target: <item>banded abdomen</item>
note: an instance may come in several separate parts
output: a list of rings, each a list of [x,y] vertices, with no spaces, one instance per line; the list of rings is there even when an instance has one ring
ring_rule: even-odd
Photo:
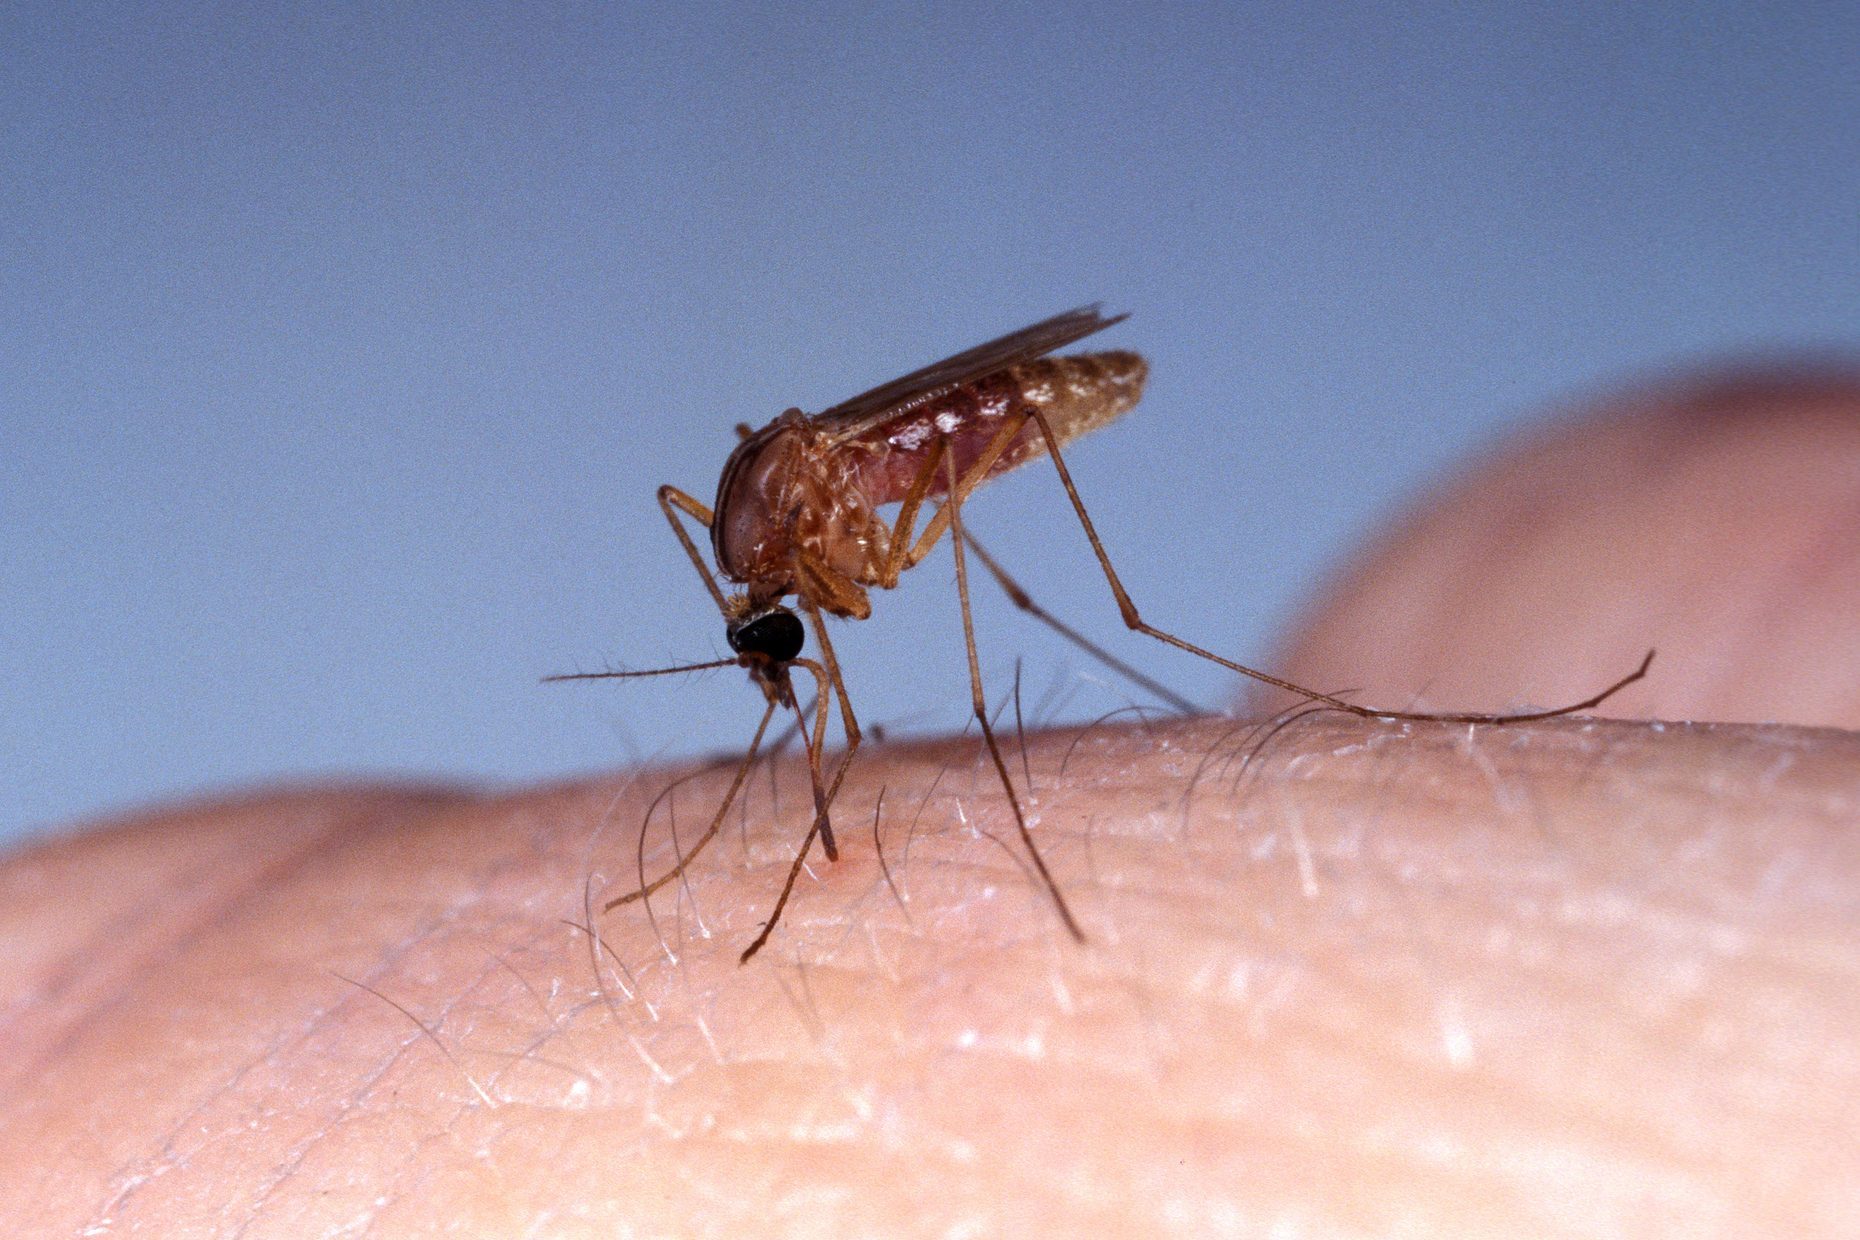
[[[919,405],[843,444],[856,475],[853,482],[873,506],[902,500],[922,467],[934,440],[946,437],[959,477],[976,463],[1008,419],[1040,409],[1062,446],[1128,412],[1139,401],[1148,369],[1140,354],[1116,351],[1037,359],[964,384]],[[990,479],[1046,455],[1046,441],[1031,416],[986,476]],[[940,469],[928,495],[936,497],[947,493],[947,475]]]

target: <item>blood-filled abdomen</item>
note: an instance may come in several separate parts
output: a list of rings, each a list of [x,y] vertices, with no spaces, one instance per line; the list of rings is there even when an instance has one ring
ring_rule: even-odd
[[[995,477],[1046,454],[1046,441],[1030,412],[1040,409],[1062,446],[1128,412],[1139,401],[1148,369],[1140,354],[1118,351],[1034,360],[965,384],[915,406],[845,445],[865,448],[847,455],[857,462],[858,487],[874,506],[902,500],[924,465],[934,441],[946,438],[959,477],[970,471],[1008,421],[1027,414],[1027,421],[985,476]],[[927,494],[933,498],[947,493],[947,465],[940,466]]]

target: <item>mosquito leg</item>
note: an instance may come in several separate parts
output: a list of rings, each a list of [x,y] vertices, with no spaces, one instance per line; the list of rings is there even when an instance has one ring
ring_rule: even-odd
[[[680,543],[696,569],[720,611],[728,615],[726,599],[697,545],[675,514],[681,510],[707,528],[712,524],[714,518],[711,509],[676,487],[664,485],[657,490],[658,501]]]
[[[845,687],[843,675],[819,609],[810,605],[806,609],[822,653],[822,659],[829,682],[838,701],[847,748],[826,791],[826,802],[830,806],[835,799],[849,767],[862,742],[862,733]],[[823,840],[830,838],[823,813]]]
[[[948,527],[953,514],[948,503],[939,509],[914,546],[910,544],[917,508],[929,488],[944,440],[938,439],[926,456],[926,463],[912,483],[893,529],[881,585],[886,588],[894,587],[901,573],[926,557]],[[1193,704],[1110,654],[1041,608],[970,534],[964,537],[1016,606],[1028,612],[1099,661],[1185,713],[1194,713]],[[1027,425],[1026,414],[1008,418],[963,479],[951,489],[965,499],[985,480],[995,463]]]
[[[949,488],[951,498],[959,496],[964,500],[985,481],[1001,457],[1027,424],[1027,414],[1014,414],[1004,418],[1002,426],[960,480],[955,481],[953,462],[949,471],[952,476]],[[905,559],[903,568],[907,570],[923,560],[950,526],[954,515],[951,502],[947,501],[939,508]]]
[[[816,680],[816,698],[804,709],[797,706],[797,720],[787,735],[799,731],[806,742],[810,773],[823,846],[830,861],[839,858],[829,810],[862,738],[833,649],[822,620],[819,598],[864,599],[857,586],[802,549],[796,556],[803,570],[811,574],[817,588],[803,593],[799,607],[808,614],[827,663],[823,665],[810,659],[794,659],[790,664],[806,669]],[[830,782],[824,779],[823,770],[828,716],[834,701],[838,702],[848,747]],[[806,735],[805,716],[811,712],[817,716],[813,737]]]
[[[682,855],[672,869],[652,882],[604,904],[602,911],[606,912],[625,904],[648,897],[679,877],[718,833],[730,807],[739,793],[752,767],[775,708],[772,701],[767,707],[743,759],[723,800],[704,833],[690,852]]]
[[[739,957],[739,964],[747,963],[769,939],[783,912],[815,839],[822,838],[823,844],[831,838],[826,824],[831,801],[838,788],[837,776],[831,791],[822,791],[819,764],[819,752],[824,741],[830,689],[824,668],[812,660],[798,659],[795,664],[804,667],[817,679],[816,730],[811,738],[806,735],[805,716],[797,710],[797,721],[807,742],[810,771],[814,781],[816,815],[792,864],[776,903],[758,935]],[[833,852],[829,850],[829,859],[835,859]]]
[[[830,861],[838,861],[838,851],[829,820],[831,794],[826,791],[822,768],[822,759],[832,695],[824,669],[812,659],[796,659],[792,663],[809,671],[816,678],[816,696],[813,706],[815,720],[813,732],[809,734],[805,725],[805,713],[796,702],[797,723],[804,741],[816,815],[813,828],[820,833],[825,853]]]
[[[1085,937],[1048,869],[1026,825],[1024,815],[989,720],[974,633],[960,516],[961,488],[955,476],[953,458],[949,458],[950,499],[939,509],[939,518],[946,512],[955,535],[952,540],[972,695],[972,707],[990,756],[1011,807],[1020,838],[1069,933],[1079,942],[1085,942]]]
[[[908,490],[888,537],[884,564],[880,572],[879,585],[884,589],[895,588],[909,554],[914,527],[923,501],[936,476],[947,442],[939,437],[932,444],[923,464]]]
[[[770,916],[757,936],[739,956],[739,964],[746,964],[766,944],[781,916],[790,897],[799,875],[804,866],[808,852],[819,831],[819,820],[816,818],[815,826],[811,828],[793,862]]]
[[[1018,609],[1029,614],[1108,668],[1186,714],[1195,713],[1197,708],[1189,701],[1105,650],[1042,608],[978,541],[966,528],[962,538]]]
[[[1555,709],[1518,713],[1435,713],[1377,709],[1361,706],[1224,658],[1145,622],[1114,569],[1062,458],[1059,441],[1044,413],[1035,405],[1030,412],[1040,429],[1061,482],[1118,604],[1123,620],[1130,629],[1249,677],[1322,704],[1365,718],[1497,724],[1541,720],[1572,714],[1597,706],[1623,688],[1645,677],[1653,657],[1651,649],[1635,670],[1589,698]]]

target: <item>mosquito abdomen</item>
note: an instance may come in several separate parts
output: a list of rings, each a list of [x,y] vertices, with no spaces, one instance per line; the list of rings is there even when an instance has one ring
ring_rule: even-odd
[[[1041,359],[1021,364],[963,385],[920,404],[861,438],[870,453],[859,468],[861,489],[873,505],[902,501],[936,439],[947,439],[957,475],[968,473],[1009,419],[1026,414],[1028,421],[988,472],[990,479],[1045,455],[1048,447],[1032,412],[1041,411],[1062,446],[1121,417],[1139,402],[1148,369],[1142,357],[1134,352],[1114,351]],[[940,474],[928,494],[939,497],[947,491],[947,477]]]

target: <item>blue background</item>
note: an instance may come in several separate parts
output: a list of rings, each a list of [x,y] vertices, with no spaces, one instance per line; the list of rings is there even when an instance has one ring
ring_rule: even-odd
[[[1143,407],[1071,454],[1081,486],[1150,618],[1240,656],[1262,657],[1291,603],[1354,537],[1465,452],[1558,401],[1708,357],[1854,344],[1860,325],[1860,21],[1854,5],[1486,5],[1473,12],[1308,6],[758,6],[443,8],[305,15],[282,7],[7,6],[0,44],[0,837],[159,797],[297,774],[405,772],[520,780],[742,743],[758,707],[740,672],[630,685],[539,687],[545,672],[715,657],[722,628],[651,500],[665,480],[708,500],[737,423],[815,407],[1054,311],[1100,297],[1135,317],[1100,341],[1146,352],[1154,370]],[[967,695],[946,551],[838,641],[864,718],[911,730],[960,726]],[[977,499],[968,520],[1052,607],[1210,705],[1232,692],[1222,674],[1125,637],[1048,470],[1027,470]],[[1024,654],[1027,703],[1043,718],[1080,718],[1130,697],[984,590],[977,598],[986,670],[1001,689]]]

